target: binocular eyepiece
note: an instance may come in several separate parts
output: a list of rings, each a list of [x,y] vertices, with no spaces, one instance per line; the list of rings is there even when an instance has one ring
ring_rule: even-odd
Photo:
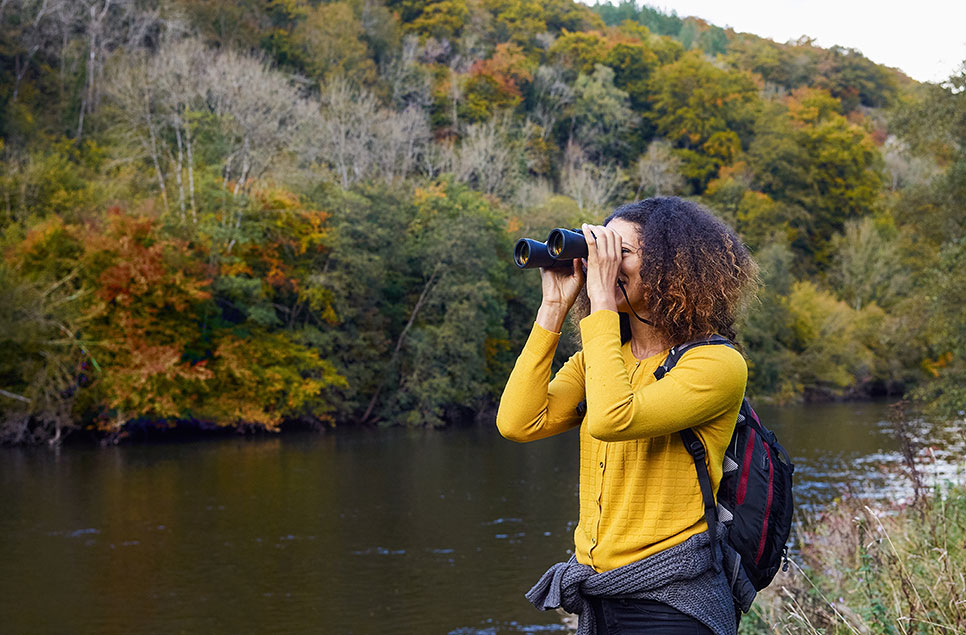
[[[514,250],[514,262],[520,268],[536,268],[571,267],[573,259],[587,257],[588,253],[587,245],[583,233],[578,229],[555,228],[550,232],[545,242],[540,242],[532,239],[524,238],[517,241]]]

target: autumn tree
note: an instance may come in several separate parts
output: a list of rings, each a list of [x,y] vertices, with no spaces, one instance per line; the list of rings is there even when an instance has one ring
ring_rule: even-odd
[[[464,100],[460,110],[464,121],[471,123],[487,120],[498,112],[515,108],[522,100],[522,87],[532,79],[532,64],[517,44],[500,43],[496,48],[492,56],[488,59],[475,62],[469,70],[464,87]]]
[[[286,53],[311,77],[319,81],[324,81],[337,74],[360,82],[370,82],[375,76],[375,66],[366,42],[364,25],[348,2],[331,2],[305,7],[303,16],[295,24],[290,35],[284,40]]]
[[[653,110],[650,114],[658,134],[680,149],[679,153],[685,164],[684,173],[700,192],[721,166],[729,164],[752,137],[752,127],[759,104],[757,87],[751,75],[742,72],[722,70],[705,61],[698,54],[688,53],[674,63],[661,67],[652,78],[653,93],[652,98]]]
[[[749,164],[755,175],[755,187],[775,200],[799,209],[795,216],[796,248],[816,258],[819,263],[827,263],[830,237],[842,229],[845,220],[869,214],[873,210],[881,187],[880,156],[868,132],[841,115],[839,102],[823,91],[804,89],[789,99],[787,112],[775,106],[765,109],[758,121],[757,134],[749,149]]]

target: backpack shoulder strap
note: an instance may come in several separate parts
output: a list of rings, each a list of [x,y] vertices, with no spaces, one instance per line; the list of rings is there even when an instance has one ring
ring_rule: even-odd
[[[723,345],[735,348],[734,344],[730,340],[720,335],[716,334],[709,337],[685,343],[671,348],[666,359],[658,369],[654,371],[655,378],[659,380],[676,365],[684,353],[696,347],[706,345]]]
[[[702,442],[694,430],[689,428],[680,431],[680,435],[685,446],[693,460],[697,474],[704,505],[704,511],[714,557],[716,571],[720,571],[720,558],[718,554],[717,525],[718,518],[715,500],[712,492],[711,481],[707,466],[705,462],[706,451]]]
[[[716,571],[721,571],[720,547],[717,535],[717,513],[716,504],[712,490],[711,480],[705,460],[706,450],[703,443],[693,429],[687,428],[679,432],[685,447],[692,457],[696,470],[704,505],[705,517],[708,528]],[[679,345],[671,348],[667,357],[654,373],[656,380],[662,379],[676,364],[686,351],[699,346],[708,345],[724,345],[734,348],[733,343],[725,337],[716,334],[706,338]]]

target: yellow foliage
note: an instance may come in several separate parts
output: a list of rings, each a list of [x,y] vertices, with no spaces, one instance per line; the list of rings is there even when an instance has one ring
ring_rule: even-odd
[[[940,377],[940,370],[948,366],[953,361],[954,357],[952,351],[948,351],[940,355],[934,360],[927,358],[922,361],[921,366],[924,372],[935,378]]]
[[[446,199],[445,183],[440,182],[430,184],[427,188],[417,187],[414,194],[414,202],[416,206],[423,207],[435,200]]]

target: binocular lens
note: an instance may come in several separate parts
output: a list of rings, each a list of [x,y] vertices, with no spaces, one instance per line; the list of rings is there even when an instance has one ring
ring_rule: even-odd
[[[556,266],[558,262],[549,255],[546,244],[532,239],[519,239],[515,245],[514,250],[514,260],[516,265],[521,268],[544,268]]]
[[[514,260],[518,267],[525,268],[530,258],[530,246],[527,240],[519,240],[515,246],[514,255]]]
[[[549,252],[552,257],[557,258],[562,253],[564,246],[564,238],[562,233],[556,231],[551,233],[547,243]]]
[[[555,259],[565,260],[569,260],[586,257],[588,253],[586,242],[582,233],[577,230],[570,230],[559,228],[553,230],[548,237],[547,242],[547,249],[550,256]]]

